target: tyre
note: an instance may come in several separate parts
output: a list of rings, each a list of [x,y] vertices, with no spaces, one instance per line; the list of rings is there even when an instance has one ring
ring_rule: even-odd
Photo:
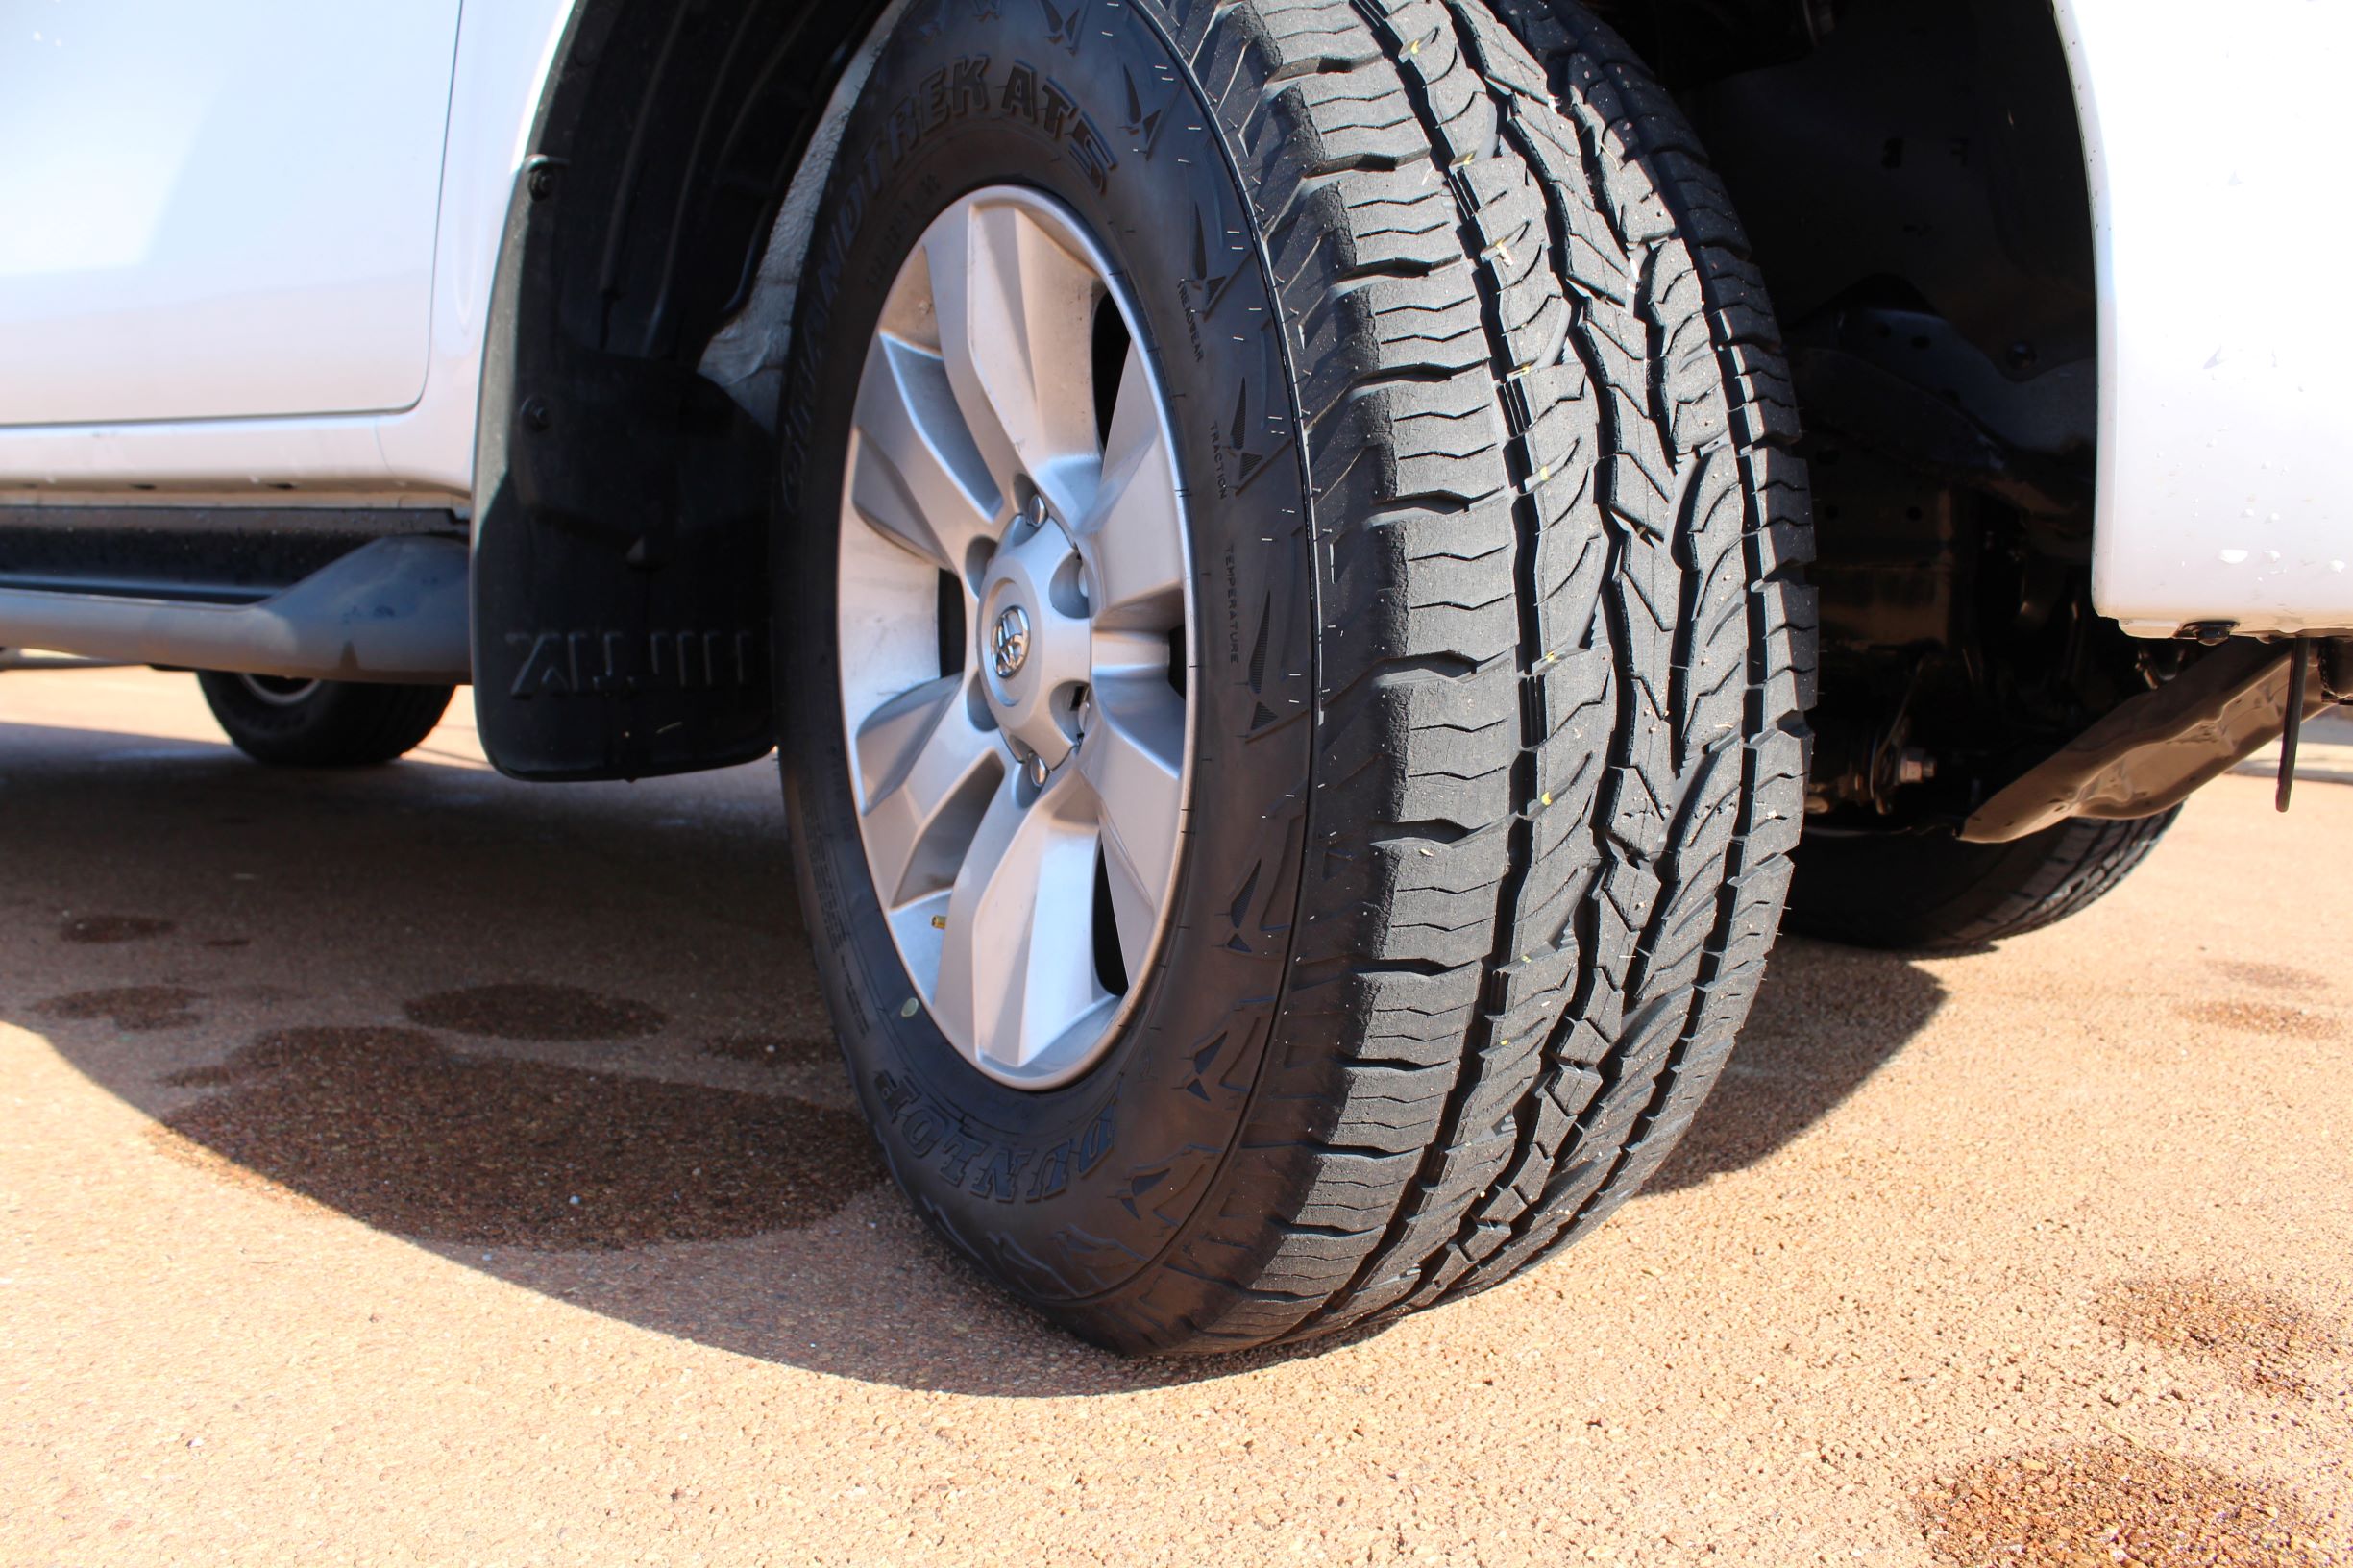
[[[419,745],[438,723],[453,698],[453,688],[446,685],[400,685],[294,679],[207,671],[198,673],[199,684],[215,718],[233,745],[255,760],[272,766],[325,768],[377,765],[396,760]]]
[[[1973,949],[2047,926],[2078,913],[2110,892],[2144,860],[2180,813],[2177,807],[2152,818],[2123,821],[2076,819],[2006,845],[1971,844],[1946,834],[1806,836],[1797,854],[1788,923],[1807,935],[1854,945],[1896,950],[1947,951]]]
[[[785,785],[817,960],[857,1089],[894,1175],[938,1232],[1018,1297],[1088,1337],[1129,1353],[1215,1352],[1331,1333],[1491,1286],[1591,1228],[1657,1168],[1725,1061],[1774,938],[1800,816],[1811,651],[1806,495],[1777,333],[1726,202],[1673,108],[1622,45],[1580,10],[1406,2],[1097,7],[1043,39],[1029,10],[919,4],[887,43],[853,112],[804,275],[778,424],[788,533],[778,546]]]

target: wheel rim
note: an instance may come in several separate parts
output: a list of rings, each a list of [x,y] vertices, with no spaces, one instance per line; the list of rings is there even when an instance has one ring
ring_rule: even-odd
[[[951,1044],[982,1073],[1017,1088],[1048,1089],[1080,1076],[1111,1048],[1163,937],[1185,833],[1193,723],[1189,550],[1165,399],[1116,271],[1066,208],[1034,190],[993,186],[960,200],[927,228],[895,281],[861,376],[844,482],[838,594],[843,712],[862,843],[899,955],[916,988],[899,1011],[925,1010]]]
[[[296,706],[307,699],[319,689],[320,682],[316,680],[249,674],[238,674],[239,681],[256,698],[269,705],[282,707]]]

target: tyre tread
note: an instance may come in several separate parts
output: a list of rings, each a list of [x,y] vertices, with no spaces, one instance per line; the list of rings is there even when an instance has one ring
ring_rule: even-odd
[[[235,674],[199,671],[199,684],[214,716],[233,745],[255,760],[272,766],[329,768],[373,766],[396,760],[420,745],[439,723],[454,693],[451,686],[380,684],[325,681],[301,703],[286,708],[271,708],[253,697]]]
[[[1778,335],[1729,205],[1675,108],[1613,34],[1567,0],[1222,0],[1180,24],[1195,73],[1256,191],[1267,262],[1287,307],[1321,551],[1349,592],[1325,624],[1310,883],[1279,1035],[1314,1046],[1268,1060],[1241,1146],[1179,1252],[1186,1286],[1128,1296],[1122,1342],[1205,1351],[1328,1333],[1492,1285],[1598,1223],[1664,1160],[1728,1052],[1773,939],[1800,813],[1812,676],[1809,518]]]

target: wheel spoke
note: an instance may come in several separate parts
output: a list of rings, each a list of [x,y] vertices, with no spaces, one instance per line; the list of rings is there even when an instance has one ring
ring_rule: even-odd
[[[1101,460],[1092,410],[1092,323],[1104,286],[1093,271],[1024,209],[1009,202],[966,204],[930,231],[926,244],[946,377],[977,450],[1003,492],[1016,473],[1025,473],[1062,517],[1083,516],[1097,485]]]
[[[861,380],[855,419],[858,440],[850,489],[852,508],[874,530],[941,569],[963,576],[973,541],[993,536],[1000,504],[998,488],[967,429],[942,359],[912,344],[877,334]]]
[[[855,739],[862,787],[864,834],[878,890],[887,907],[894,908],[948,887],[977,829],[991,791],[1004,772],[993,737],[974,724],[962,675],[931,681],[882,705],[859,726]]]
[[[1094,974],[1091,945],[1085,939],[1093,894],[1097,833],[1083,818],[1068,811],[1074,792],[1061,780],[1025,805],[1026,787],[1011,776],[994,793],[951,894],[934,1006],[949,1038],[972,1041],[982,1059],[1004,1069],[1025,1068],[1108,999]]]
[[[1102,481],[1093,511],[1078,535],[1093,580],[1096,617],[1165,629],[1181,621],[1185,567],[1183,525],[1172,459],[1140,348],[1131,346],[1121,379],[1104,453]]]
[[[1167,889],[1183,828],[1182,761],[1185,725],[1183,703],[1158,671],[1098,678],[1093,695],[1095,717],[1080,747],[1079,766],[1096,799],[1106,869],[1121,947],[1131,984],[1139,983]]]

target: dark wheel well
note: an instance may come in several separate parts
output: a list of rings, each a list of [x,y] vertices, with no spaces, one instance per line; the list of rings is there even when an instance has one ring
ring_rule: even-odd
[[[510,212],[483,391],[475,580],[475,662],[483,743],[502,770],[540,779],[638,776],[748,761],[773,745],[765,561],[773,480],[770,409],[748,409],[699,371],[708,343],[748,297],[781,206],[821,124],[830,94],[880,5],[744,0],[585,0],[568,34],[533,135],[531,159]]]
[[[1786,331],[1816,493],[1822,670],[1809,807],[1816,820],[1849,833],[1947,827],[2127,698],[2179,672],[2183,650],[2131,640],[2095,609],[2090,580],[2098,394],[2093,231],[2082,139],[2064,48],[2047,0],[1614,0],[1607,12],[1676,86],[1738,208]]]

